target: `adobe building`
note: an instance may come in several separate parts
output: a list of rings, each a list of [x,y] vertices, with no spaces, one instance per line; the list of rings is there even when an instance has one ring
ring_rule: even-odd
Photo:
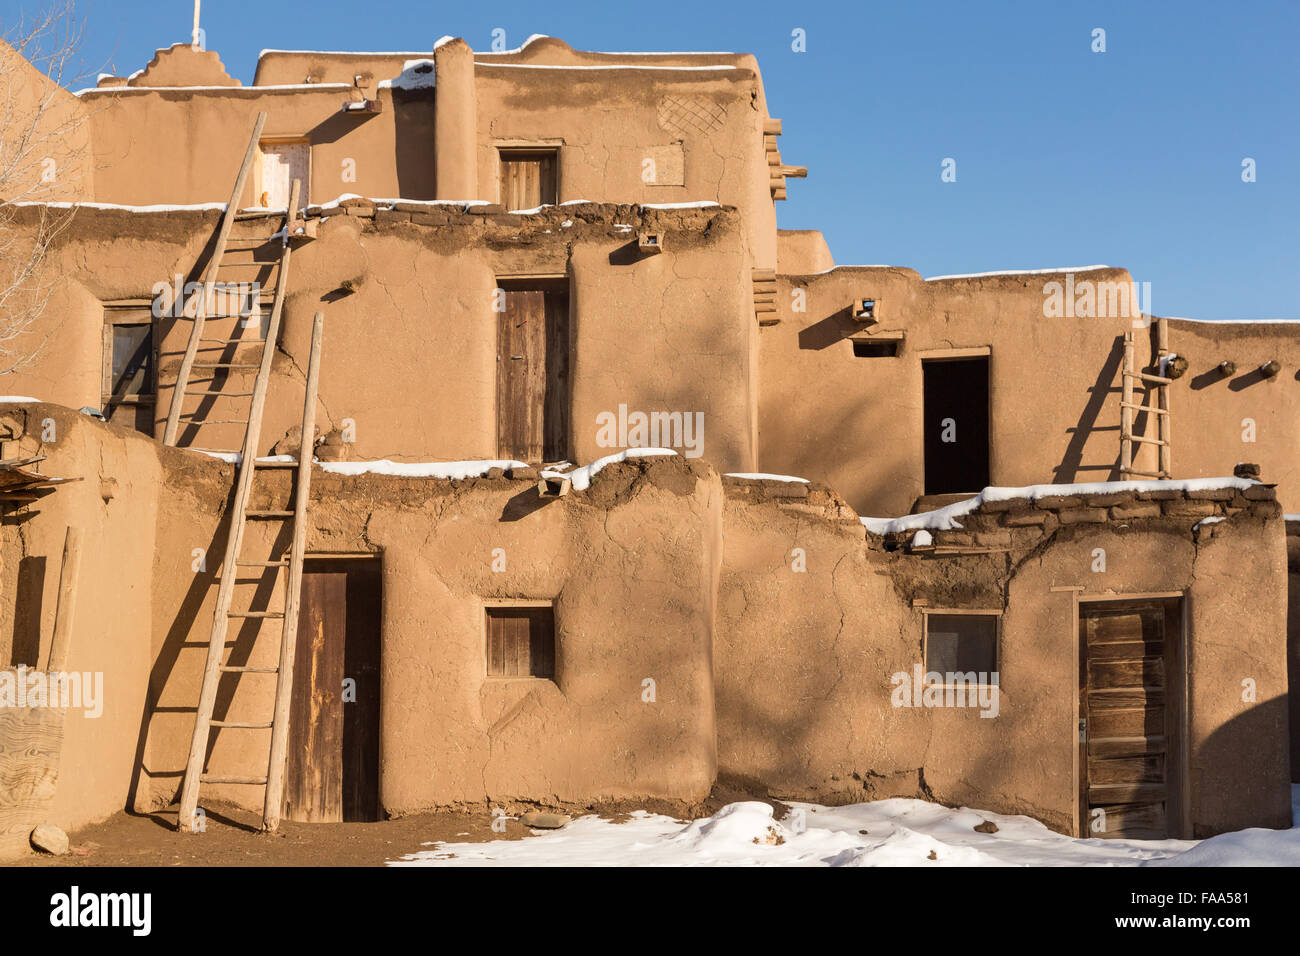
[[[1032,816],[1076,836],[1158,838],[1291,825],[1288,675],[1296,676],[1299,543],[1283,512],[1300,510],[1300,450],[1292,427],[1300,394],[1300,325],[1154,318],[1142,313],[1128,272],[1108,267],[924,279],[910,268],[837,266],[819,232],[778,230],[774,205],[804,169],[784,164],[755,58],[738,54],[595,54],[538,36],[512,52],[483,53],[452,37],[407,54],[263,51],[251,86],[229,76],[215,53],[176,44],[134,75],[47,97],[78,137],[53,181],[0,205],[11,234],[26,238],[63,216],[44,263],[55,282],[29,335],[39,355],[0,381],[0,674],[102,674],[101,713],[15,701],[0,709],[0,848],[21,853],[36,823],[75,828],[125,808],[154,811],[183,798],[190,752],[206,772],[198,800],[264,806],[285,621],[295,619],[283,813],[303,821],[376,819],[447,806],[582,806],[651,799],[696,805],[720,782],[774,797],[839,803],[903,795]],[[214,618],[226,629],[211,659]]]

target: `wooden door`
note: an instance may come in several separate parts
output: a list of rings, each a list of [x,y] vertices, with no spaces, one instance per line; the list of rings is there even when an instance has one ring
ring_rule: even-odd
[[[504,312],[500,315],[498,340],[497,431],[498,456],[531,462],[556,461],[566,457],[568,434],[568,298],[566,293],[535,290],[506,291]]]
[[[1180,629],[1177,601],[1080,606],[1080,795],[1082,836],[1105,838],[1164,839],[1180,833],[1180,750],[1178,682]]]
[[[295,143],[269,143],[261,145],[262,159],[260,171],[258,205],[279,209],[287,208],[290,198],[293,179],[301,181],[300,207],[304,207],[309,204],[310,168],[310,143]]]
[[[500,153],[500,183],[501,203],[507,211],[514,210],[532,209],[545,204],[557,203],[557,166],[555,151],[537,151],[505,150]]]
[[[304,570],[290,712],[289,745],[285,780],[283,818],[301,822],[335,822],[378,819],[379,617],[378,561],[371,559],[358,561],[310,560]]]

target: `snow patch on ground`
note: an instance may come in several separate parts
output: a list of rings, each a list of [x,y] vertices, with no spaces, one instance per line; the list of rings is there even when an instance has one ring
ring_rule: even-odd
[[[727,473],[725,477],[748,480],[768,480],[785,482],[804,483],[809,483],[808,479],[800,477],[774,474],[758,473]]]
[[[1032,818],[950,807],[919,800],[899,798],[837,807],[791,802],[792,812],[779,821],[765,802],[733,802],[711,817],[687,823],[638,810],[620,824],[594,816],[580,817],[559,831],[533,831],[532,838],[474,843],[430,843],[423,849],[389,862],[393,866],[619,866],[628,865],[939,866],[1300,865],[1300,828],[1283,831],[1250,829],[1201,841],[1164,840],[1155,841],[1076,839],[1054,832]],[[995,824],[997,833],[978,832],[976,825]],[[1300,786],[1294,786],[1292,804],[1300,804]]]
[[[26,396],[12,395],[10,396],[0,396],[0,404],[36,403],[41,403],[40,399]]]

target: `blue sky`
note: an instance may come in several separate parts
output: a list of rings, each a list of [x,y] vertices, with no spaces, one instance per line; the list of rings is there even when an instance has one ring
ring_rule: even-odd
[[[710,0],[431,3],[403,0],[366,4],[336,0],[206,0],[202,16],[208,42],[235,76],[250,83],[260,48],[424,50],[443,34],[462,35],[474,48],[490,48],[493,28],[503,28],[512,47],[534,32],[551,34],[581,49],[746,51],[758,55],[772,113],[784,120],[783,159],[809,168],[809,179],[789,182],[789,200],[777,205],[782,228],[821,228],[839,264],[905,264],[926,275],[1107,263],[1129,268],[1137,281],[1150,282],[1156,314],[1217,318],[1300,318],[1300,2],[954,2],[717,2]],[[192,0],[81,0],[89,30],[83,55],[88,69],[128,73],[146,64],[155,48],[189,38]],[[7,26],[17,9],[41,0],[0,0],[0,17]],[[956,159],[956,183],[941,182],[941,162]],[[1093,29],[1106,30],[1106,53],[1091,51]],[[1244,184],[1241,163],[1253,157],[1258,181]],[[806,53],[791,50],[794,29],[806,32]]]

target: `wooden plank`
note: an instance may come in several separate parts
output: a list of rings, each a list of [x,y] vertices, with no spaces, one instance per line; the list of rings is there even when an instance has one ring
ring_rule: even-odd
[[[1089,618],[1093,623],[1089,636],[1089,649],[1101,643],[1126,642],[1140,641],[1144,639],[1144,629],[1142,615],[1136,612],[1129,613],[1097,615]]]
[[[540,290],[506,292],[506,310],[500,317],[498,343],[498,447],[501,457],[533,462],[541,462],[543,449],[546,382],[546,313],[545,294]]]
[[[543,346],[545,353],[542,461],[564,460],[568,458],[569,418],[569,353],[570,345],[569,300],[567,293],[545,293],[545,341]]]
[[[1158,423],[1158,434],[1162,442],[1159,448],[1159,470],[1167,476],[1172,476],[1171,416],[1170,411],[1170,389],[1166,386],[1158,388],[1157,395],[1159,412]],[[1169,328],[1167,319],[1162,317],[1157,320],[1158,354],[1163,357],[1169,355]]]
[[[1109,738],[1093,737],[1088,741],[1087,753],[1091,757],[1114,757],[1139,756],[1153,754],[1163,754],[1166,750],[1166,739],[1164,735],[1152,735],[1148,736],[1118,737]]]
[[[1165,769],[1164,760],[1161,755],[1146,755],[1126,757],[1102,757],[1090,755],[1088,766],[1090,784],[1094,786],[1127,784],[1131,785],[1158,784],[1163,786],[1165,782]]]
[[[0,707],[0,859],[21,855],[28,850],[30,830],[44,821],[56,793],[63,739],[64,709],[55,707]]]
[[[1133,415],[1133,389],[1131,373],[1134,367],[1134,345],[1132,329],[1124,333],[1123,347],[1124,351],[1122,382],[1120,463],[1121,474],[1126,474],[1133,464],[1131,441],[1124,437],[1132,433]]]
[[[283,783],[284,817],[298,822],[342,822],[344,704],[342,700],[347,611],[346,574],[327,570],[303,575],[301,586],[301,623],[296,640],[299,645],[294,660],[292,681],[297,690],[290,703],[289,727],[291,740]]]
[[[1165,804],[1157,802],[1151,803],[1110,806],[1105,808],[1105,829],[1088,835],[1101,838],[1150,840],[1166,839],[1168,831]]]
[[[295,658],[307,525],[306,513],[310,494],[320,362],[323,339],[323,313],[317,312],[314,318],[312,340],[308,365],[301,430],[301,444],[294,496],[293,535],[289,557],[289,573],[286,585],[286,604],[282,635],[273,729],[268,767],[268,783],[264,805],[263,829],[271,833],[277,828],[283,800],[282,793],[293,684],[295,677]],[[297,199],[297,181],[292,198]]]
[[[46,671],[61,672],[66,668],[75,616],[78,577],[82,551],[83,529],[69,526],[66,531],[53,636]]]
[[[1090,687],[1093,691],[1100,690],[1128,688],[1145,688],[1152,687],[1163,688],[1165,683],[1165,671],[1163,659],[1158,657],[1135,660],[1117,660],[1101,661],[1093,660],[1089,662],[1089,677]]]
[[[1164,783],[1128,784],[1095,784],[1090,782],[1089,791],[1089,799],[1092,806],[1103,806],[1136,803],[1163,802],[1166,789]]]
[[[1136,641],[1119,641],[1096,644],[1089,648],[1090,657],[1095,661],[1102,660],[1129,660],[1147,657],[1161,657],[1163,653],[1163,641],[1146,641],[1138,640]]]
[[[208,298],[212,293],[245,184],[259,148],[259,142],[268,114],[261,110],[256,118],[248,146],[237,175],[230,199],[223,214],[212,255],[205,269],[202,294],[196,309],[196,314],[191,324],[189,341],[174,384],[171,404],[163,438],[164,444],[174,446],[179,428],[179,417],[188,380],[203,333]]]

